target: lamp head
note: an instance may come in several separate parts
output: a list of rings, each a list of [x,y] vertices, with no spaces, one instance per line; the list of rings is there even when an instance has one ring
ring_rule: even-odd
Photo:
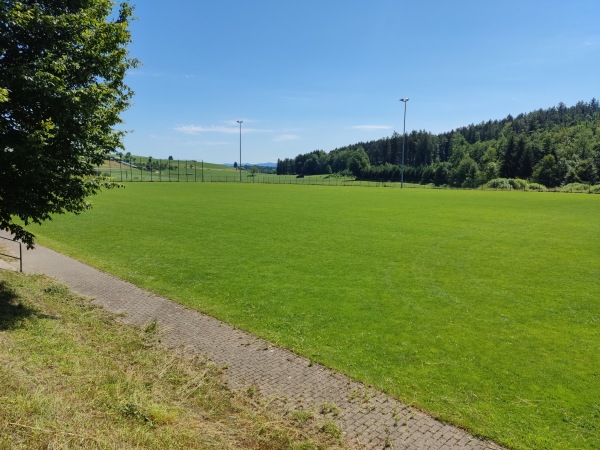
[[[408,102],[409,100],[409,98],[403,98],[399,100],[402,102]]]

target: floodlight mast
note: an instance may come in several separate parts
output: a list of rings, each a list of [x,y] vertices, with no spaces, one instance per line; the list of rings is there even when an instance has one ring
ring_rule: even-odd
[[[239,138],[240,142],[239,149],[240,147],[239,154],[239,165],[238,169],[239,171],[240,183],[242,180],[241,168],[242,166],[242,159],[241,155],[242,147],[242,126],[243,120],[236,120],[239,125]]]
[[[404,172],[405,147],[406,133],[406,109],[407,103],[409,100],[409,98],[401,98],[400,101],[404,103],[404,115],[403,136],[402,156],[401,165],[401,188],[403,188]]]

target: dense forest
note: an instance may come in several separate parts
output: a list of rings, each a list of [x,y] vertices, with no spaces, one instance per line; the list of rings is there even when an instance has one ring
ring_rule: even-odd
[[[581,101],[569,108],[563,103],[548,109],[541,109],[515,117],[509,116],[501,120],[491,120],[436,135],[426,131],[413,131],[406,135],[404,180],[409,182],[471,188],[507,179],[521,179],[550,188],[572,183],[596,184],[600,178],[600,104],[595,98],[588,102]],[[328,153],[320,150],[277,161],[277,174],[314,174],[339,173],[363,179],[386,181],[400,181],[401,172],[402,134],[395,133],[390,137],[368,142],[362,142],[333,150]]]

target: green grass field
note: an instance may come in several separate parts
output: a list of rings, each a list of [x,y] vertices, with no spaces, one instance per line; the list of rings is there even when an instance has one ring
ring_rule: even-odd
[[[93,199],[94,209],[79,216],[61,216],[39,228],[32,228],[40,242],[128,280],[227,321],[388,392],[441,418],[514,448],[600,448],[600,195],[415,189],[355,189],[332,187],[233,183],[129,183],[126,188],[105,192]]]

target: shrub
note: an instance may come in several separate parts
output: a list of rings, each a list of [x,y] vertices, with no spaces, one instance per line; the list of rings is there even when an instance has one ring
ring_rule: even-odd
[[[527,185],[527,181],[522,179],[514,178],[516,179],[508,179],[508,181],[513,189],[518,190],[525,190],[525,189]]]
[[[596,194],[600,194],[600,184],[592,186],[591,185],[589,192],[592,193]]]
[[[570,183],[560,188],[560,192],[586,192],[590,190],[590,186],[588,184],[580,183]]]
[[[526,187],[527,190],[534,191],[544,192],[548,190],[544,185],[537,183],[528,183]]]
[[[490,189],[501,189],[512,190],[510,189],[519,190],[525,190],[528,186],[527,181],[522,179],[516,178],[496,178],[489,181],[486,186]]]
[[[487,183],[487,187],[491,189],[503,189],[510,190],[512,187],[510,183],[509,179],[503,178],[497,178],[492,180],[491,180]]]

